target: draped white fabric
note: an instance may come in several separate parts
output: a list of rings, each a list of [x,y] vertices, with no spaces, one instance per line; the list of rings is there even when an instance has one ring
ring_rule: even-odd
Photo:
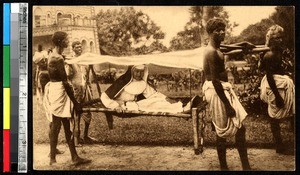
[[[52,121],[52,114],[63,118],[71,118],[72,107],[73,107],[72,103],[69,97],[66,92],[62,82],[61,81],[59,82],[48,82],[45,87],[45,92],[44,96],[43,103],[46,113],[47,118],[51,123]]]
[[[276,100],[275,96],[268,83],[266,75],[262,78],[260,89],[261,87],[261,92],[260,96],[262,100],[266,103],[268,103],[268,113],[270,117],[277,119],[285,118],[286,117],[290,117],[291,114],[295,114],[295,89],[294,84],[292,79],[286,75],[279,75],[275,74],[277,75],[273,75],[276,85],[276,86],[281,97],[283,98],[284,102],[284,107],[279,109],[276,105]]]
[[[204,56],[203,53],[205,48],[201,47],[193,50],[178,51],[172,52],[152,54],[147,55],[125,56],[116,57],[114,56],[101,55],[90,53],[86,53],[74,59],[65,61],[69,64],[92,65],[96,64],[109,63],[120,65],[133,65],[148,64],[152,64],[160,66],[172,67],[177,68],[188,68],[202,70],[203,66],[203,60]]]
[[[224,92],[231,105],[234,109],[236,113],[236,116],[232,117],[231,118],[227,117],[225,108],[224,104],[219,97],[216,92],[212,83],[212,81],[205,81],[203,86],[202,89],[205,95],[205,99],[208,103],[209,105],[208,109],[210,114],[218,136],[224,138],[230,137],[235,135],[239,127],[240,128],[241,128],[243,120],[247,117],[247,113],[244,108],[239,101],[239,100],[232,88],[231,84],[227,82],[222,82],[222,86],[224,90]]]

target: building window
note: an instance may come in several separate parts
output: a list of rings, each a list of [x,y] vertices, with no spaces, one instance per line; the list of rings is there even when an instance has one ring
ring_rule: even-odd
[[[49,14],[47,14],[47,24],[48,26],[52,24],[51,17],[51,15]]]
[[[40,27],[41,25],[40,17],[42,16],[36,15],[35,16],[34,20],[35,18],[35,27]]]
[[[86,16],[83,21],[83,25],[86,26],[88,26],[88,18]]]
[[[79,15],[74,18],[75,22],[75,25],[79,25],[80,17]]]
[[[59,12],[58,14],[57,12],[57,24],[60,24],[60,19],[62,15],[63,14]]]
[[[82,40],[81,45],[82,43],[82,53],[84,53],[88,51],[88,44],[86,40]]]
[[[45,25],[46,23],[45,19],[46,20],[44,15],[43,14],[43,10],[42,12],[41,8],[36,8],[34,11],[34,26],[36,27],[40,27]]]
[[[93,53],[94,53],[94,44],[92,40],[90,43],[90,52]]]

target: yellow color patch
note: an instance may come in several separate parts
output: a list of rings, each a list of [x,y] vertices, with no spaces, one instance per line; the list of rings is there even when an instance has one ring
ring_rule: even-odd
[[[4,88],[3,97],[4,100],[3,105],[3,129],[10,129],[10,88]]]

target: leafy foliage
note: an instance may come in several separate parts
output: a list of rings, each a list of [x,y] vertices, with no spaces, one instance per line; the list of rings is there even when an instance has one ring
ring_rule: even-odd
[[[250,24],[247,28],[242,31],[240,35],[236,37],[232,37],[229,39],[229,43],[234,43],[242,41],[248,41],[254,44],[260,45],[265,44],[265,36],[267,32],[269,27],[275,24],[277,24],[284,28],[285,32],[284,35],[285,45],[288,49],[292,50],[294,49],[295,33],[295,25],[294,27],[295,19],[295,11],[294,7],[290,6],[278,6],[274,9],[276,10],[269,18],[263,19],[259,22],[255,24],[251,25]]]
[[[146,54],[155,51],[166,51],[167,49],[159,40],[164,39],[165,35],[155,23],[151,20],[150,20],[149,16],[140,11],[136,11],[133,7],[125,7],[118,10],[114,10],[100,11],[95,18],[97,22],[99,43],[102,54],[107,54],[116,56],[125,55],[142,54]]]
[[[236,92],[241,102],[245,108],[248,113],[258,115],[267,115],[266,105],[260,99],[260,88],[259,90],[261,80],[265,73],[261,71],[258,66],[260,60],[263,55],[261,54],[253,55],[247,54],[249,55],[244,55],[244,59],[247,61],[249,69],[248,70],[242,69],[241,71],[237,71],[237,67],[231,67],[230,69],[235,79],[235,83],[243,86],[236,86]],[[294,57],[294,53],[287,48],[284,52],[282,60],[282,66],[285,73],[294,79],[295,74],[294,68],[295,68],[293,63]]]
[[[244,59],[246,60],[248,64],[247,67],[250,69],[244,69],[243,67],[241,71],[237,71],[237,67],[231,67],[230,70],[234,77],[236,85],[236,94],[248,113],[258,115],[262,115],[267,110],[263,110],[264,106],[261,100],[260,99],[260,82],[263,76],[263,73],[259,71],[258,67],[258,63],[261,56],[259,54],[257,55],[253,55],[247,54],[249,55],[244,55]]]
[[[270,18],[277,24],[284,28],[285,32],[284,34],[285,38],[285,43],[287,47],[288,48],[293,50],[295,46],[294,44],[295,38],[295,8],[292,6],[278,6],[274,9],[276,9],[276,11]]]
[[[268,28],[274,24],[274,21],[270,19],[262,19],[261,21],[255,24],[250,25],[245,29],[241,32],[240,36],[238,36],[234,41],[230,41],[233,43],[235,42],[246,41],[250,42],[256,45],[264,45],[265,43],[265,37],[266,33],[268,30]]]
[[[173,50],[181,50],[192,49],[200,47],[201,45],[205,45],[207,42],[207,34],[205,29],[206,23],[209,19],[216,17],[224,19],[227,25],[227,32],[226,30],[227,35],[231,36],[232,28],[238,25],[235,23],[231,24],[229,21],[229,17],[228,12],[224,10],[225,9],[221,6],[194,6],[190,8],[190,12],[191,16],[190,20],[185,26],[183,31],[178,32],[177,36],[172,39],[170,43],[170,49]]]

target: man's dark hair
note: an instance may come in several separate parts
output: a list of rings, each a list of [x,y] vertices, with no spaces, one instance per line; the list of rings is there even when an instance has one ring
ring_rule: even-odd
[[[207,23],[206,28],[207,33],[209,34],[211,33],[216,29],[220,27],[224,27],[225,29],[226,25],[226,24],[224,20],[220,18],[212,18],[214,19],[210,19]]]
[[[43,47],[40,43],[38,46],[38,50],[40,53],[43,49]]]
[[[63,46],[61,45],[63,40],[68,36],[66,32],[58,31],[59,32],[55,32],[52,37],[52,41],[55,46]]]
[[[72,47],[73,49],[76,45],[81,44],[80,41],[75,41],[72,43]]]

